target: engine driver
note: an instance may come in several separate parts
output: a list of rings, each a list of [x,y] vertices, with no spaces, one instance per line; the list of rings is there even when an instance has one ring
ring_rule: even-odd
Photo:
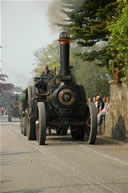
[[[42,72],[40,77],[43,78],[51,78],[53,76],[53,72],[49,70],[47,65],[44,65],[43,72]]]

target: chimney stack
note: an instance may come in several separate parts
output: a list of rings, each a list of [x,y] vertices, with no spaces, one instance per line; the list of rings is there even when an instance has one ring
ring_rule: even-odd
[[[61,63],[60,74],[63,76],[70,75],[69,60],[69,56],[70,40],[70,34],[67,32],[61,32],[59,37],[60,47],[60,65]]]

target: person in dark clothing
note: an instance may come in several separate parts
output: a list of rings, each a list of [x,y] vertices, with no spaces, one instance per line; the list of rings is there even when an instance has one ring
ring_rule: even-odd
[[[49,70],[47,65],[44,65],[43,70],[43,71],[40,76],[41,79],[42,77],[42,80],[41,85],[43,86],[39,87],[39,92],[44,92],[44,94],[47,90],[48,80],[49,79],[53,77],[53,72]]]
[[[98,102],[97,105],[97,112],[100,113],[104,107],[104,103],[101,98],[102,97],[98,96],[96,98]]]
[[[102,124],[102,118],[105,117],[106,114],[109,110],[110,103],[110,99],[108,96],[106,99],[106,102],[103,109],[102,110],[98,115],[97,117],[98,123],[98,125]]]
[[[42,72],[40,77],[43,78],[51,78],[53,76],[53,72],[49,70],[47,65],[45,65],[43,69],[43,72]]]

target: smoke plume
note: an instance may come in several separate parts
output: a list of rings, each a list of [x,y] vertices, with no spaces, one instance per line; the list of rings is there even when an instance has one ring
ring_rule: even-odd
[[[55,24],[57,23],[61,24],[65,24],[67,23],[63,21],[66,19],[66,15],[64,15],[61,11],[61,10],[63,6],[63,0],[53,0],[49,6],[48,11],[48,17],[50,26],[52,30],[52,31],[57,32],[61,29]]]
[[[61,11],[63,9],[65,11],[70,10],[68,9],[63,7],[65,4],[66,6],[66,1],[66,0],[52,0],[51,4],[49,5],[48,12],[48,17],[50,26],[53,32],[57,32],[60,31],[60,27],[55,24],[68,24],[67,19],[68,19],[66,15]],[[84,4],[87,0],[67,0],[67,3],[68,2],[72,3],[70,4],[68,3],[67,5],[72,5],[72,4],[75,5],[75,7],[79,8],[80,6]]]

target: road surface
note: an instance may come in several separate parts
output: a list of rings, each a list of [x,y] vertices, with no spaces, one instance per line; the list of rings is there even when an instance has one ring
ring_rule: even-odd
[[[66,136],[55,136],[53,133],[52,136],[47,136],[47,145],[43,146],[39,146],[36,141],[28,141],[27,138],[20,134],[20,128],[19,124],[18,119],[13,119],[13,122],[7,122],[7,116],[2,117],[0,114],[0,132],[1,136],[0,145],[1,158],[0,163],[1,174],[0,185],[0,189],[2,193],[128,193],[128,142],[120,142],[112,140],[98,136],[97,140],[95,145],[89,145],[81,141],[73,141],[70,135]]]

